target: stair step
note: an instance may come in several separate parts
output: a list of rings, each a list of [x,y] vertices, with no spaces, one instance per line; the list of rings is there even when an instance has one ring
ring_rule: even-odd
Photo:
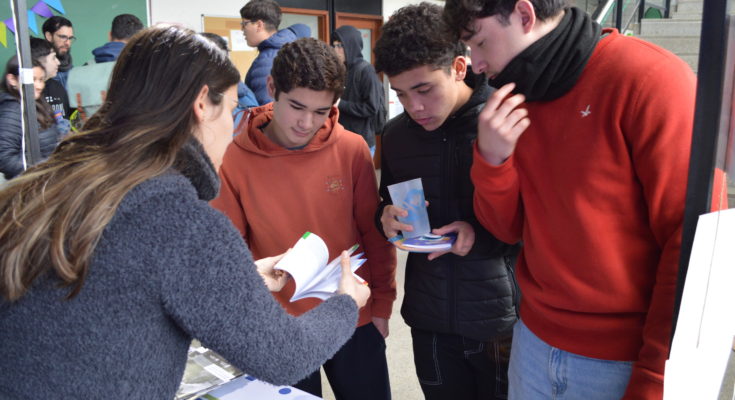
[[[663,19],[642,19],[641,36],[695,36],[700,36],[701,32],[701,21],[674,20],[672,19],[667,20]]]
[[[681,20],[694,20],[701,21],[702,19],[702,14],[701,10],[698,12],[685,12],[687,13],[681,12],[676,12],[672,14],[672,19]]]
[[[682,12],[687,13],[697,12],[701,13],[703,8],[703,4],[700,0],[700,2],[679,2],[676,8],[677,13],[678,12]]]
[[[699,54],[687,54],[683,55],[679,55],[679,57],[685,61],[692,69],[695,73],[697,73],[697,69],[699,58]]]
[[[652,36],[638,36],[642,39],[648,41],[666,49],[673,53],[681,55],[686,54],[696,54],[699,52],[700,42],[700,37],[674,37]]]

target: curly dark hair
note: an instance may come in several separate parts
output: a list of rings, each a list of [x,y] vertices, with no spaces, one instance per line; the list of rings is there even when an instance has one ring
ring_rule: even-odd
[[[495,15],[499,15],[501,22],[507,23],[508,19],[514,8],[518,0],[446,0],[443,17],[448,28],[448,32],[451,37],[458,38],[464,33],[470,34],[460,38],[465,40],[472,36],[475,32],[472,26],[473,21],[479,18],[483,18]],[[543,21],[548,19],[556,15],[562,10],[568,6],[568,0],[529,0],[534,8],[537,19]]]
[[[401,8],[393,14],[382,28],[380,36],[375,46],[376,68],[377,72],[384,72],[389,76],[394,76],[411,69],[425,65],[429,65],[437,69],[444,69],[448,71],[456,57],[465,54],[465,48],[460,41],[446,35],[441,7],[427,2],[423,2],[417,5],[412,5]]]
[[[280,49],[273,62],[271,73],[275,87],[275,99],[277,100],[281,92],[287,93],[298,87],[306,88],[316,91],[330,91],[334,93],[334,102],[340,97],[344,89],[346,72],[345,66],[339,59],[335,51],[325,43],[313,38],[302,38],[285,45]]]

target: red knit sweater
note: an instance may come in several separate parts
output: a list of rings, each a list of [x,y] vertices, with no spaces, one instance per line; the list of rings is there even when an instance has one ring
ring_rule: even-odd
[[[674,55],[654,45],[613,31],[600,41],[574,89],[554,101],[526,103],[531,124],[519,140],[514,154],[501,166],[490,166],[476,150],[472,176],[475,187],[475,206],[478,219],[501,240],[512,242],[522,239],[525,245],[516,270],[522,293],[521,317],[532,331],[551,346],[593,358],[636,361],[625,399],[661,399],[664,363],[668,353],[694,111],[695,79],[691,69]]]

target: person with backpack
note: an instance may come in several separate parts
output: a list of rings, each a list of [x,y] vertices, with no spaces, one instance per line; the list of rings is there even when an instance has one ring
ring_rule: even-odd
[[[363,44],[360,32],[352,26],[346,25],[337,29],[332,36],[332,46],[346,66],[347,70],[347,76],[344,92],[339,102],[338,107],[340,112],[339,121],[346,129],[359,134],[364,138],[373,156],[375,151],[375,135],[380,133],[386,120],[385,99],[383,87],[373,67],[362,55]]]
[[[71,106],[77,108],[79,115],[75,116],[74,121],[84,122],[101,107],[105,100],[110,79],[115,63],[128,41],[138,32],[144,28],[142,21],[133,14],[120,14],[113,19],[110,31],[108,35],[109,42],[99,47],[95,48],[92,52],[94,59],[71,71],[68,78],[67,85]]]

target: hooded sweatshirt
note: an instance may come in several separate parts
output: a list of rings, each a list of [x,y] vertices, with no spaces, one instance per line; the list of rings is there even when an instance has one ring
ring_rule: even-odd
[[[121,52],[125,45],[125,43],[121,42],[109,42],[91,51],[95,58],[95,62],[98,63],[108,62],[117,60]]]
[[[301,37],[306,37],[310,36],[310,31],[309,27],[303,24],[296,24],[277,32],[267,39],[263,41],[257,46],[259,53],[247,72],[245,79],[245,83],[255,94],[259,105],[264,105],[274,100],[269,96],[266,85],[266,78],[270,73],[275,56],[282,46],[295,40]]]
[[[369,152],[359,136],[346,130],[337,122],[338,112],[334,107],[325,123],[306,146],[299,150],[289,150],[270,140],[262,131],[273,118],[272,104],[253,109],[225,154],[220,173],[222,184],[219,196],[212,202],[213,206],[226,213],[241,233],[256,259],[285,253],[307,231],[315,233],[323,239],[328,247],[330,260],[338,257],[340,253],[357,243],[368,261],[356,272],[368,282],[372,291],[371,298],[360,313],[358,327],[368,323],[372,317],[389,318],[395,296],[395,250],[376,229],[372,219],[379,203],[375,173]],[[292,280],[284,289],[274,295],[290,314],[299,315],[318,305],[322,301],[312,298],[289,302],[295,288]]]
[[[292,25],[285,29],[291,30],[293,32],[297,39],[301,38],[310,37],[311,35],[311,29],[306,25],[301,23],[297,23],[297,24]]]
[[[361,135],[370,147],[375,146],[375,129],[371,121],[378,115],[384,101],[383,87],[372,65],[364,59],[362,54],[363,44],[360,32],[354,27],[347,25],[339,28],[333,33],[333,40],[341,42],[344,50],[347,73],[344,92],[339,103],[340,123],[347,129]]]

